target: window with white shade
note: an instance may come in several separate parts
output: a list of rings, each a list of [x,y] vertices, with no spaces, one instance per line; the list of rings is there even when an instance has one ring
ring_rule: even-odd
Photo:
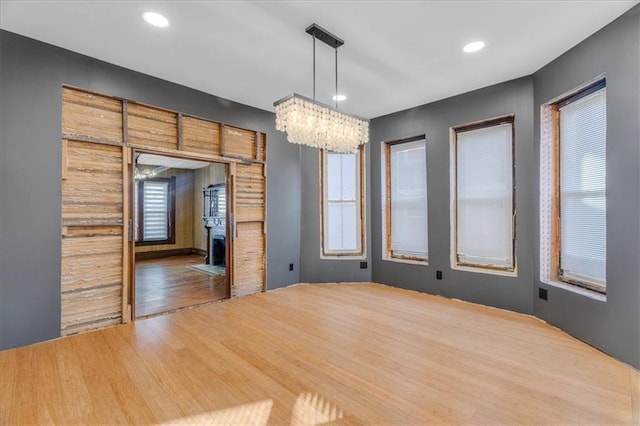
[[[559,184],[560,238],[558,274],[561,279],[600,291],[604,291],[606,280],[606,89],[604,85],[591,93],[571,98],[558,104],[559,144]]]
[[[452,128],[452,166],[451,193],[454,207],[452,214],[452,267],[466,267],[489,271],[496,270],[511,272],[515,270],[515,230],[513,141],[514,117],[510,115],[477,123]]]
[[[364,180],[362,179],[363,167],[362,163],[363,159],[362,149],[355,153],[340,154],[324,150],[321,154],[321,178],[322,212],[321,216],[322,238],[321,248],[323,257],[359,257],[364,256],[363,208]]]
[[[606,133],[607,129],[606,92],[606,79],[600,78],[542,105],[541,117],[540,168],[540,238],[541,258],[540,269],[541,281],[554,285],[563,285],[584,294],[598,294],[591,292],[584,293],[585,289],[606,294],[606,240],[607,236],[606,223],[607,210],[606,193]]]
[[[391,260],[423,262],[428,262],[428,230],[427,197],[426,142],[423,135],[415,137],[383,143],[385,177],[383,198],[385,205],[383,213],[385,218],[384,224],[386,229],[383,258]]]
[[[155,244],[168,244],[174,242],[174,234],[175,212],[174,208],[175,198],[174,188],[175,186],[173,178],[155,178],[136,181],[135,195],[136,221],[135,225],[136,245]]]

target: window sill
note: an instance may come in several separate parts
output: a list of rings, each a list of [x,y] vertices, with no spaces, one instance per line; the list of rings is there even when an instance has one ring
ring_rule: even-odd
[[[602,302],[606,302],[608,297],[604,294],[591,290],[581,287],[558,281],[541,281],[545,284],[558,288],[595,300]]]
[[[465,266],[453,264],[450,267],[454,270],[458,270],[468,272],[480,273],[494,275],[509,277],[517,277],[517,267],[512,271],[510,271],[495,269],[479,267]]]
[[[366,260],[367,258],[366,254],[356,255],[325,255],[321,254],[320,257],[321,260]]]
[[[406,264],[411,264],[415,265],[428,266],[430,261],[426,260],[417,260],[407,259],[397,258],[387,257],[383,257],[382,260],[387,261]]]

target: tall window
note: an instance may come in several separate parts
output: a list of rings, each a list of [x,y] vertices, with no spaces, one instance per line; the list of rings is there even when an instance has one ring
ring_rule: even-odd
[[[364,181],[362,177],[363,169],[363,158],[362,149],[355,153],[340,154],[327,151],[323,151],[321,155],[322,232],[322,255],[327,257],[336,256],[364,256],[363,208]]]
[[[455,208],[452,213],[452,267],[467,267],[485,270],[498,270],[511,272],[515,270],[515,234],[513,140],[514,116],[504,116],[499,118],[457,127],[452,132],[452,146],[451,167],[454,172],[451,182],[451,193]]]
[[[153,244],[172,244],[175,240],[174,228],[175,220],[175,178],[153,178],[137,181],[135,194],[136,202],[136,222],[135,226],[136,240],[136,245]]]
[[[549,258],[542,260],[548,264],[547,281],[559,281],[604,293],[606,292],[606,163],[606,79],[601,79],[543,106],[543,123],[547,124],[542,133],[551,149],[544,151],[545,140],[541,144],[541,175],[546,161],[551,165],[545,170],[550,176],[548,186],[541,188],[541,215],[550,217],[548,233]],[[546,204],[542,202],[545,195],[550,202]],[[543,234],[541,244],[545,243]]]
[[[427,180],[426,167],[426,143],[423,135],[416,137],[383,143],[385,175],[385,199],[386,235],[384,259],[392,259],[426,262],[428,258]]]

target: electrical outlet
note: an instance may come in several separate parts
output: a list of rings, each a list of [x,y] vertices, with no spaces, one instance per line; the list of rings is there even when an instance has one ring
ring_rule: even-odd
[[[443,276],[442,271],[438,271],[440,270],[436,271],[436,279],[438,280],[442,280],[443,278]]]
[[[367,269],[368,265],[366,261],[361,261],[360,264],[360,269]]]
[[[543,300],[548,300],[548,290],[543,288],[539,288],[539,298]]]
[[[291,263],[289,265],[289,271],[293,271],[294,269],[294,265],[295,264]]]

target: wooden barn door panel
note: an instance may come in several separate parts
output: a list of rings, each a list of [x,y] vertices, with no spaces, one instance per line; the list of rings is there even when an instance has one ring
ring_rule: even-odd
[[[265,226],[266,186],[265,165],[260,163],[251,163],[249,164],[236,164],[232,169],[233,194],[234,232],[233,247],[234,259],[231,290],[231,297],[239,297],[264,291],[266,276],[266,231]]]
[[[264,265],[265,255],[265,241],[264,226],[263,222],[245,222],[236,224],[236,234],[234,242],[235,253],[234,264],[234,280],[231,291],[231,297],[238,297],[263,292],[264,284],[265,269]]]
[[[123,293],[128,269],[125,263],[127,242],[124,198],[128,191],[125,182],[127,160],[125,147],[86,142],[63,140],[62,207],[62,257],[61,261],[62,309],[61,332],[64,336],[123,322]]]

